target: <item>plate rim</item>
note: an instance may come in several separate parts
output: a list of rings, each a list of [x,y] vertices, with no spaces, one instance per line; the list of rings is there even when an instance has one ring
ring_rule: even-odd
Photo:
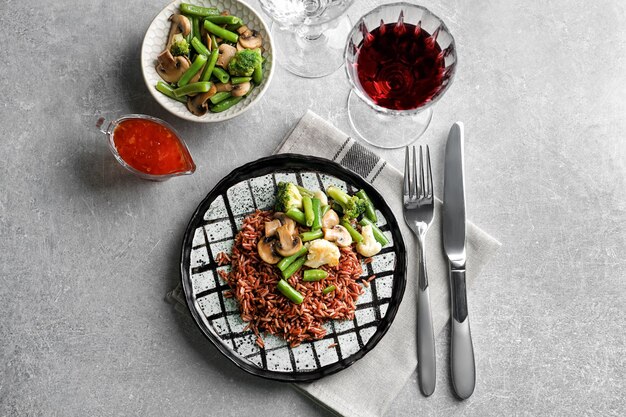
[[[329,159],[313,156],[290,153],[285,153],[260,158],[237,167],[219,181],[204,198],[194,211],[186,227],[181,246],[180,261],[180,273],[186,304],[197,326],[205,337],[212,343],[215,348],[239,368],[253,375],[272,380],[283,382],[310,382],[338,372],[349,367],[376,347],[390,328],[401,305],[406,287],[407,260],[406,248],[398,222],[390,207],[374,186],[356,173]],[[200,316],[202,313],[195,308],[195,301],[189,272],[192,241],[199,221],[215,199],[240,182],[261,175],[254,172],[260,169],[269,169],[273,172],[280,170],[284,164],[312,164],[311,170],[326,173],[364,188],[379,210],[383,213],[392,233],[396,257],[393,278],[398,287],[392,294],[387,311],[376,331],[364,347],[348,357],[333,363],[311,371],[279,372],[256,367],[246,362],[243,358],[221,343],[221,339],[206,326]],[[337,173],[327,171],[329,168]]]

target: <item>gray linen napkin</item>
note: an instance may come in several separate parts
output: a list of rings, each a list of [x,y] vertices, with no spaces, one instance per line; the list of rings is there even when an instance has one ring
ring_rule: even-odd
[[[408,257],[407,286],[403,300],[393,323],[385,336],[373,350],[350,367],[338,373],[314,382],[291,384],[296,389],[339,415],[354,417],[382,416],[417,367],[416,327],[417,251],[415,239],[403,220],[402,203],[402,174],[377,155],[340,131],[309,110],[279,146],[274,153],[296,153],[322,157],[330,159],[355,172],[373,184],[385,199],[397,218],[406,244]],[[448,267],[442,252],[441,223],[441,201],[436,207],[434,220],[428,233],[426,253],[434,330],[437,335],[446,324],[449,318]],[[501,244],[469,221],[467,227],[467,279],[470,286],[482,268],[497,251]],[[184,298],[179,287],[170,293],[168,298],[184,305]]]

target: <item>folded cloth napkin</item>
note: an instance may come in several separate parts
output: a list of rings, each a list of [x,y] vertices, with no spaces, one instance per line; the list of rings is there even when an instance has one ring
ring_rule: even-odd
[[[407,285],[402,303],[392,325],[385,336],[373,350],[350,367],[335,374],[313,382],[292,384],[299,391],[339,415],[366,417],[382,416],[417,367],[416,329],[417,251],[415,238],[403,221],[402,194],[402,174],[374,153],[343,133],[315,114],[309,111],[276,149],[275,153],[295,153],[322,157],[330,159],[359,174],[373,185],[385,199],[397,218],[405,241],[408,256]],[[441,221],[441,202],[438,202],[433,223],[427,237],[426,255],[434,330],[436,334],[440,332],[450,318],[448,272],[448,267],[442,252]],[[497,241],[469,221],[467,227],[467,280],[469,286],[482,268],[496,252],[500,245]],[[184,304],[184,298],[179,287],[169,294],[169,298]]]

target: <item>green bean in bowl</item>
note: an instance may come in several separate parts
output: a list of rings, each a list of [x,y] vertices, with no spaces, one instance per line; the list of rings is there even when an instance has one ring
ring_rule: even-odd
[[[154,92],[155,98],[170,111],[183,118],[200,121],[220,121],[237,115],[260,97],[269,81],[268,72],[271,76],[270,42],[264,23],[245,3],[234,0],[211,3],[204,1],[194,4],[183,2],[175,2],[162,11],[149,28],[142,50],[142,62],[144,77]],[[146,50],[151,51],[152,69],[146,67]],[[162,30],[160,36],[155,30]],[[224,112],[225,116],[217,115]],[[150,42],[148,49],[145,45]]]

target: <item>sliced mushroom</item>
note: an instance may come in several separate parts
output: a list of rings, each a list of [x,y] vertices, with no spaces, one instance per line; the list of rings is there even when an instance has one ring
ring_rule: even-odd
[[[251,33],[250,29],[245,25],[241,25],[237,30],[237,33],[240,35],[244,35],[248,33]]]
[[[276,251],[276,247],[279,243],[275,240],[270,238],[264,238],[259,241],[257,248],[259,255],[263,261],[269,264],[275,264],[279,262],[281,258]]]
[[[237,49],[229,44],[223,44],[218,47],[219,55],[216,64],[217,65],[223,68],[226,68],[231,59],[236,55]]]
[[[239,51],[246,49],[246,48],[242,46],[240,42],[238,42],[236,47],[238,52]]]
[[[174,57],[170,52],[169,49],[165,49],[157,58],[156,70],[163,80],[170,83],[177,82],[184,73],[189,67],[190,63],[187,57],[181,56]]]
[[[233,87],[233,86],[230,82],[228,83],[218,83],[216,84],[217,92],[228,92],[232,91]]]
[[[274,218],[280,221],[281,225],[285,225],[289,231],[290,235],[295,233],[296,224],[294,220],[288,217],[285,213],[281,212],[277,212],[274,214]]]
[[[331,209],[326,212],[322,218],[322,228],[324,228],[329,229],[334,227],[339,224],[340,220],[339,221],[339,217],[337,214],[334,210]]]
[[[249,30],[239,35],[239,42],[244,48],[249,49],[254,49],[262,47],[262,36],[258,31],[254,30]]]
[[[231,90],[231,95],[237,97],[242,96],[246,94],[250,91],[251,87],[251,83],[249,82],[246,82],[234,85],[232,91]]]
[[[169,50],[172,44],[174,36],[177,34],[181,34],[185,37],[190,33],[191,29],[191,23],[189,19],[185,16],[178,14],[172,14],[168,20],[172,22],[166,45],[166,49]]]
[[[292,234],[289,230],[289,225],[283,225],[277,229],[278,236],[279,240],[276,246],[276,250],[280,255],[285,257],[293,255],[301,249],[303,244],[301,238],[297,235]]]
[[[188,98],[187,103],[187,107],[190,111],[192,113],[197,116],[201,116],[207,113],[208,109],[208,102],[209,98],[216,94],[217,90],[215,86],[216,85],[212,85],[208,92],[198,94],[192,98]]]
[[[329,241],[334,242],[340,247],[346,247],[352,245],[352,238],[350,234],[346,228],[340,225],[336,225],[335,227],[323,229],[324,233],[324,239]]]
[[[282,225],[280,221],[281,220],[276,219],[268,222],[265,222],[265,236],[267,237],[271,237],[275,235],[278,228]]]

